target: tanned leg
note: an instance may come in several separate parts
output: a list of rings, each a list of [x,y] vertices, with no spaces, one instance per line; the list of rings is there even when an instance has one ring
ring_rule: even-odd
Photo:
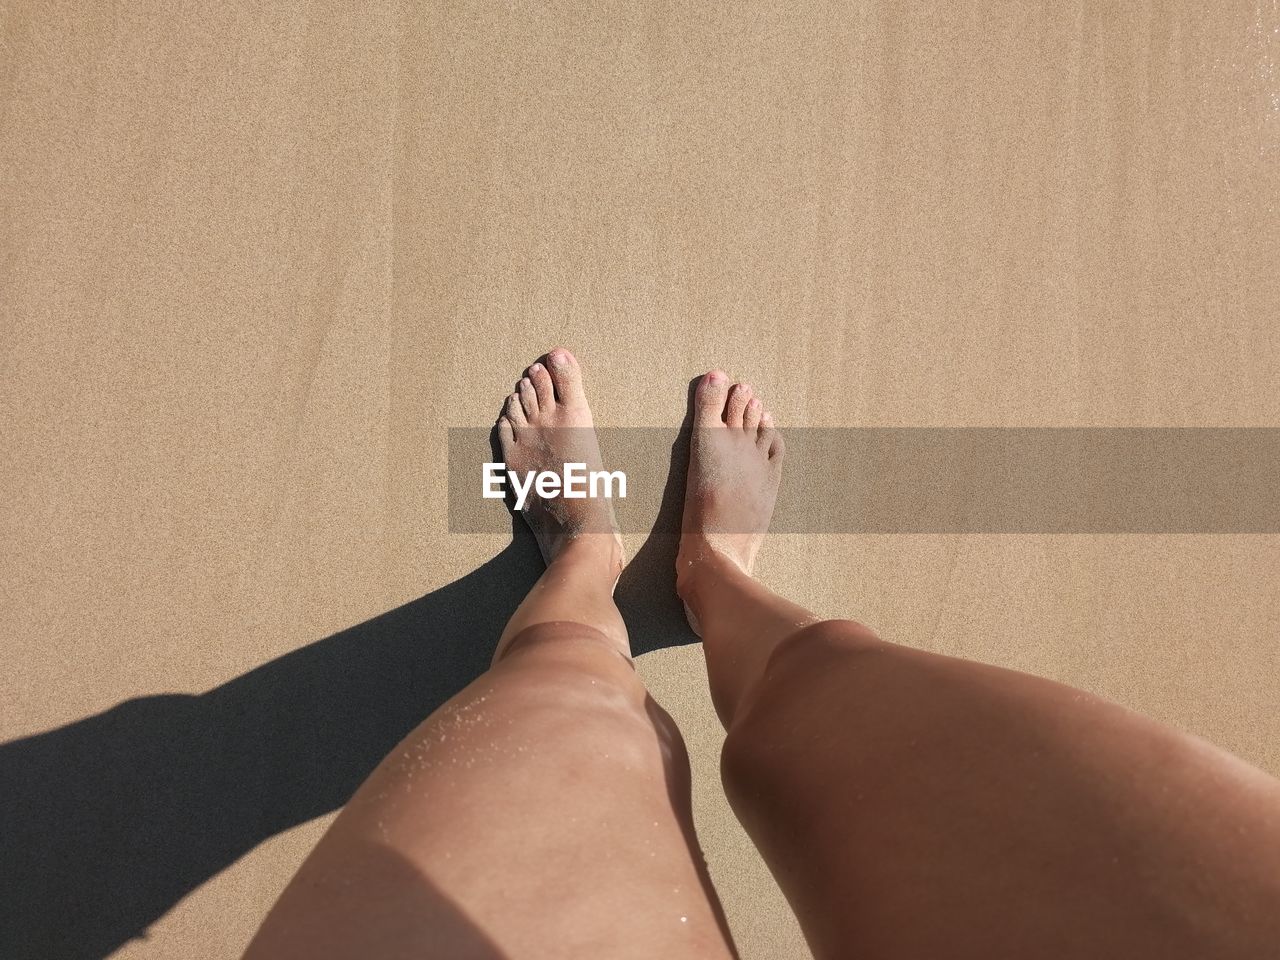
[[[1114,704],[1048,680],[885,643],[857,622],[820,619],[771,592],[751,576],[778,486],[783,449],[775,428],[746,388],[713,371],[698,385],[678,584],[692,623],[703,637],[713,699],[728,731],[721,768],[729,800],[792,904],[819,960],[842,958],[1260,958],[1280,953],[1280,782],[1199,739],[1170,729]]]
[[[606,500],[540,501],[533,499],[526,514],[549,563],[546,571],[504,630],[491,669],[419,726],[379,767],[348,804],[273,909],[246,955],[250,958],[434,958],[492,960],[524,958],[728,958],[734,951],[694,836],[687,755],[675,725],[650,697],[632,667],[625,628],[610,595],[623,559]],[[498,428],[505,460],[514,469],[562,469],[564,462],[600,463],[578,363],[568,351],[556,350],[530,368],[506,403]]]

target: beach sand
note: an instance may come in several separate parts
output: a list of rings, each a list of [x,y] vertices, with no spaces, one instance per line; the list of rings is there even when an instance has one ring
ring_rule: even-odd
[[[68,727],[0,754],[16,791],[46,790],[6,841],[36,873],[4,880],[20,932],[67,956],[233,958],[342,802],[403,726],[486,661],[502,619],[538,570],[528,539],[447,532],[447,427],[487,426],[525,364],[556,343],[579,353],[600,425],[676,427],[690,378],[716,365],[754,384],[785,429],[812,426],[1280,426],[1280,53],[1275,3],[1015,6],[987,3],[431,3],[131,4],[17,3],[0,14],[0,414],[2,418],[0,742]],[[1278,537],[1237,535],[804,535],[774,537],[758,566],[767,583],[822,614],[855,616],[893,641],[1039,673],[1111,697],[1280,773]],[[621,589],[646,679],[689,739],[699,833],[744,959],[808,956],[787,906],[720,795],[719,726],[657,549]]]

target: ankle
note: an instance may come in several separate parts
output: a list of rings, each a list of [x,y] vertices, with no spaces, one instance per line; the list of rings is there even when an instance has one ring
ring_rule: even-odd
[[[729,579],[750,577],[734,559],[719,550],[707,539],[686,534],[682,539],[676,562],[676,593],[696,614],[701,592],[707,587]]]
[[[567,538],[555,546],[555,554],[548,563],[548,568],[571,568],[597,575],[608,583],[611,588],[621,574],[624,559],[621,539],[616,534],[590,533]]]

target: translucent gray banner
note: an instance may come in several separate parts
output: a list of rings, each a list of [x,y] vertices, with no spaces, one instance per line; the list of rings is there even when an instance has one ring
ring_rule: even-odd
[[[1280,428],[816,428],[784,430],[787,455],[771,531],[786,533],[1280,533]],[[615,428],[598,431],[606,468],[626,474],[626,497],[610,500],[623,532],[678,531],[690,437],[689,429]],[[458,428],[449,430],[449,530],[463,534],[509,531],[509,512],[502,499],[486,499],[484,464],[501,460],[486,429]],[[578,449],[589,437],[562,437]]]

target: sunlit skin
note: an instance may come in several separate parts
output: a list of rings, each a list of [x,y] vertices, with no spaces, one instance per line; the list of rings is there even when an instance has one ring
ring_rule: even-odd
[[[1067,957],[1255,958],[1273,955],[1280,940],[1280,782],[1208,744],[1080,691],[1040,678],[894,645],[853,620],[825,620],[773,593],[754,577],[786,455],[781,435],[753,389],[715,370],[700,379],[692,401],[693,436],[676,586],[693,626],[702,637],[713,701],[727,730],[721,772],[730,802],[787,895],[817,959]],[[548,567],[507,624],[488,671],[424,721],[377,768],[336,820],[274,907],[246,954],[251,958],[717,958],[737,955],[694,837],[686,749],[673,722],[648,694],[631,664],[628,635],[611,593],[625,561],[607,501],[533,499],[524,510]],[[602,467],[579,363],[559,348],[530,365],[503,406],[497,429],[505,463],[518,471],[557,469],[569,461]]]

